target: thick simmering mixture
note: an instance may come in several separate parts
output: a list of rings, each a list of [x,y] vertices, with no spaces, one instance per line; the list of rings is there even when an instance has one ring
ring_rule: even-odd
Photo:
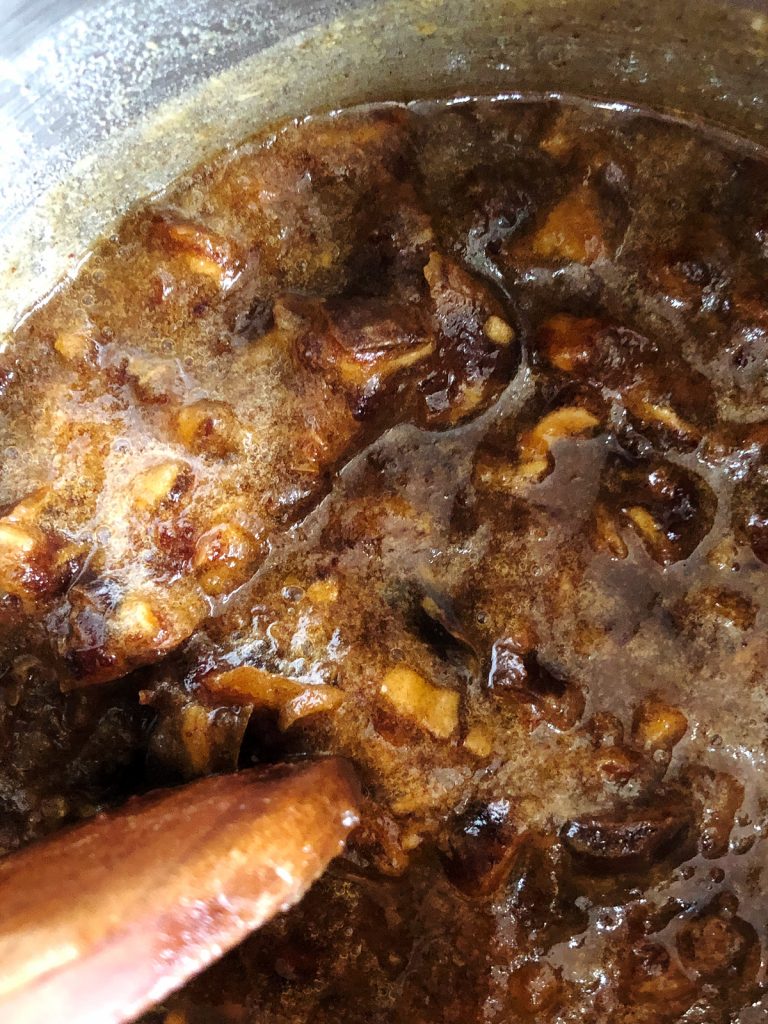
[[[367,108],[291,124],[224,154],[131,215],[20,328],[0,361],[0,617],[1,841],[6,850],[150,786],[306,752],[333,751],[354,761],[365,789],[364,819],[346,854],[306,898],[151,1017],[166,1024],[537,1022],[541,1024],[755,1024],[768,1018],[768,742],[768,161],[734,139],[640,112],[549,101],[483,100]]]

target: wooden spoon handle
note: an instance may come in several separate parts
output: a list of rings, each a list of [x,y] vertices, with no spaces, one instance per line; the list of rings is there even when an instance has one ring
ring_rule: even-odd
[[[137,1017],[274,915],[296,902],[342,848],[349,830],[356,824],[357,789],[349,768],[341,760],[329,758],[204,779],[179,788],[133,799],[121,809],[100,816],[0,860],[0,1020],[5,1024],[47,1024],[50,1020],[76,1024],[119,1024]]]

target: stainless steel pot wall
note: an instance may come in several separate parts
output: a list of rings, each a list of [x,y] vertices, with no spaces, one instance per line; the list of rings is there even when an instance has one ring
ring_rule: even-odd
[[[217,0],[135,0],[129,3],[92,1],[7,4],[0,1],[0,317],[0,330],[82,255],[89,241],[137,196],[156,191],[188,165],[273,118],[361,100],[479,92],[564,91],[681,110],[708,117],[761,141],[768,139],[768,2],[753,0],[751,7],[683,0],[464,0],[241,0],[224,5]]]

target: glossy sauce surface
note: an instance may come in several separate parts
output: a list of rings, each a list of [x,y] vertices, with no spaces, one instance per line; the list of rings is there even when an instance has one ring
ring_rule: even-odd
[[[766,675],[768,664],[768,166],[764,154],[715,131],[635,111],[565,100],[504,99],[364,108],[284,126],[224,154],[130,215],[63,286],[22,323],[0,366],[0,636],[3,844],[8,849],[145,787],[307,752],[338,752],[356,763],[367,795],[363,819],[346,853],[297,908],[272,923],[152,1018],[164,1022],[500,1021],[659,1024],[763,1020],[768,950]]]

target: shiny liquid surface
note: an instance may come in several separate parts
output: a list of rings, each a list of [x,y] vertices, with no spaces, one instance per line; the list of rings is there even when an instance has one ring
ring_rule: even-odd
[[[285,126],[226,153],[132,214],[63,287],[26,318],[0,368],[0,665],[3,702],[2,841],[7,850],[145,787],[306,752],[334,751],[357,764],[368,799],[348,851],[297,908],[270,925],[153,1017],[168,1024],[273,1021],[751,1022],[761,1020],[766,971],[766,697],[768,586],[768,165],[763,154],[727,136],[642,112],[548,99],[503,98],[363,108]]]

